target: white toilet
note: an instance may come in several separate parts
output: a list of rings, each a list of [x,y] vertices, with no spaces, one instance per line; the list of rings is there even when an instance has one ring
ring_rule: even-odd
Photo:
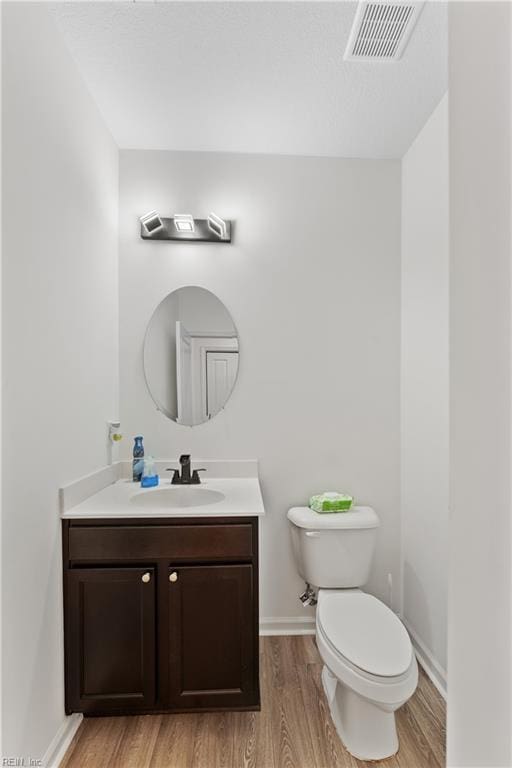
[[[333,721],[344,744],[352,755],[363,760],[377,760],[392,756],[399,749],[394,712],[410,698],[417,686],[418,670],[409,635],[397,616],[382,601],[358,589],[367,582],[373,555],[379,521],[375,511],[368,507],[354,507],[349,513],[319,514],[306,507],[296,507],[289,510],[293,545],[299,573],[308,585],[318,588],[316,619],[316,636],[318,649],[324,664],[322,679]]]

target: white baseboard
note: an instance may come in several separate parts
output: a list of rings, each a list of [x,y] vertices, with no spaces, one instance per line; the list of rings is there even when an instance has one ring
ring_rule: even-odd
[[[76,713],[67,717],[57,732],[42,759],[42,765],[45,768],[58,768],[71,742],[83,719],[83,714]]]
[[[260,619],[260,636],[287,635],[315,635],[315,617],[309,616],[302,616],[300,617],[264,617]]]
[[[446,672],[433,656],[431,652],[425,645],[406,620],[401,616],[402,621],[410,635],[418,662],[445,701],[447,700],[447,677]]]

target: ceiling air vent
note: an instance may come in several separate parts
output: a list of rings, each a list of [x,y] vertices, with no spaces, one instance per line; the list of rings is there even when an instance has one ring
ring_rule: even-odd
[[[418,18],[424,3],[420,2],[359,2],[354,22],[344,56],[344,60],[361,61],[390,61],[400,59]]]

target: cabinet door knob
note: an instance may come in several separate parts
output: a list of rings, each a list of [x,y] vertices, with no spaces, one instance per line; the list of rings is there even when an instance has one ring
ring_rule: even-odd
[[[143,574],[141,578],[143,583],[149,583],[151,579],[151,574],[148,572],[147,572]]]
[[[178,576],[177,572],[172,572],[169,576],[169,581],[173,583],[174,583],[178,580]]]

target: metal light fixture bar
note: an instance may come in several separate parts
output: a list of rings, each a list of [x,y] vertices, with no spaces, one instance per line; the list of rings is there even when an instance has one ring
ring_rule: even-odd
[[[192,229],[186,225],[186,214],[176,215],[176,218],[168,218],[157,216],[159,215],[152,211],[149,228],[147,224],[147,215],[140,218],[141,225],[140,234],[141,238],[145,240],[183,242],[206,242],[231,243],[232,221],[221,219],[214,214],[205,219],[198,219],[190,217]],[[161,226],[156,226],[155,217],[160,222]]]

